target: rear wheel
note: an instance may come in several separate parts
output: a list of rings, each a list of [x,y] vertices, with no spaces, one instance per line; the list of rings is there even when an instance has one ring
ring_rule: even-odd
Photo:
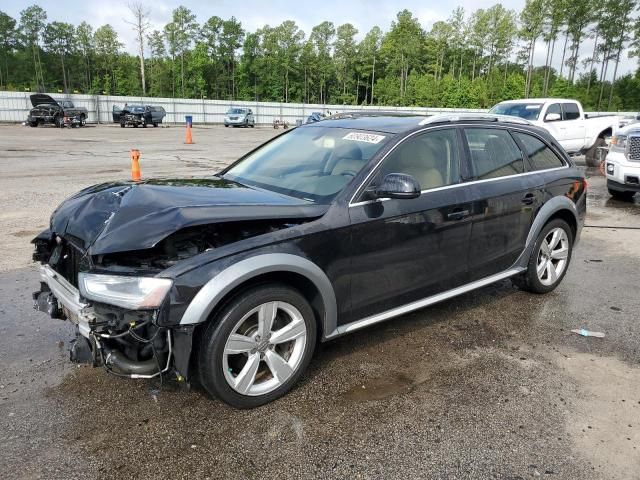
[[[586,165],[590,167],[597,167],[601,164],[605,157],[605,153],[601,147],[604,147],[606,143],[604,138],[599,137],[591,148],[588,149],[585,153],[585,157]]]
[[[153,122],[153,127],[156,128],[158,127],[158,122]]]
[[[555,289],[562,280],[570,263],[573,245],[573,234],[571,229],[565,221],[560,219],[555,219],[548,223],[542,230],[537,239],[526,270],[521,276],[514,278],[514,283],[524,290],[535,293],[547,293]]]
[[[80,127],[82,127],[86,126],[86,118],[84,114],[83,113],[80,117]]]
[[[33,121],[29,122],[29,125],[32,127],[36,127],[38,126],[38,122],[36,121]]]
[[[620,191],[614,190],[609,188],[608,191],[610,195],[614,198],[618,200],[626,201],[630,201],[634,198],[635,192],[629,191]]]
[[[289,391],[302,375],[312,356],[316,339],[316,327],[313,311],[304,297],[297,291],[283,285],[272,284],[253,288],[235,297],[209,324],[203,336],[198,359],[200,380],[204,388],[212,395],[237,408],[253,408],[275,400]]]
[[[122,123],[121,121],[120,126],[121,128],[125,128],[125,123]]]

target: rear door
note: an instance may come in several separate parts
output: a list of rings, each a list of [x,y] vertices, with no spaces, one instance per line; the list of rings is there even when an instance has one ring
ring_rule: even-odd
[[[460,175],[461,139],[456,128],[441,128],[414,135],[397,146],[381,164],[369,185],[377,185],[388,173],[404,173],[413,176],[421,186],[421,196],[414,199],[388,199],[381,201],[355,201],[349,208],[351,222],[352,254],[351,284],[352,320],[361,319],[432,295],[467,283],[467,250],[471,229],[470,212],[471,206],[461,201]]]
[[[469,275],[470,281],[481,279],[504,271],[511,267],[524,249],[527,236],[542,197],[540,176],[530,174],[522,151],[506,128],[464,127],[464,135],[473,178],[470,183],[463,188],[465,195],[464,201],[472,204],[473,221],[469,251]]]
[[[122,110],[119,106],[115,105],[113,105],[112,109],[112,113],[113,123],[120,123],[121,114]]]
[[[569,152],[577,152],[584,148],[585,144],[586,130],[585,122],[581,117],[580,110],[576,102],[567,102],[562,103],[563,119],[562,123],[564,130],[566,147],[563,143],[562,146]]]

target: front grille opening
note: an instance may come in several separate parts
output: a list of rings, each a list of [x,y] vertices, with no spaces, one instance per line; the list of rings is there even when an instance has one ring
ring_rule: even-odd
[[[77,288],[78,286],[78,273],[87,269],[83,267],[86,261],[84,255],[74,246],[65,240],[62,240],[54,249],[49,260],[49,266],[65,278],[72,285]]]
[[[640,185],[639,177],[637,176],[626,176],[625,183],[630,184]]]
[[[629,147],[628,158],[632,161],[640,161],[640,137],[629,137]]]

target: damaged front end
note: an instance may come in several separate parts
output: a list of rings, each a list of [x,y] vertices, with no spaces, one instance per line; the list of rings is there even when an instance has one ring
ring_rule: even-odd
[[[152,378],[170,370],[172,354],[172,333],[170,329],[159,326],[168,310],[167,294],[172,285],[172,280],[152,277],[136,277],[124,275],[106,275],[85,273],[91,267],[90,259],[71,243],[57,236],[48,241],[42,235],[34,240],[36,247],[34,259],[42,262],[40,269],[41,289],[33,294],[35,309],[45,312],[51,317],[71,321],[76,327],[76,337],[70,349],[70,359],[75,362],[103,366],[109,373],[134,378]]]
[[[34,293],[35,308],[54,318],[68,319],[77,327],[77,338],[71,350],[71,360],[101,365],[113,374],[135,378],[149,378],[173,371],[179,380],[189,379],[193,326],[180,326],[180,317],[207,277],[180,290],[170,272],[176,264],[213,250],[309,222],[323,215],[327,207],[250,188],[215,177],[202,179],[170,180],[149,180],[137,183],[117,182],[90,187],[67,199],[53,213],[49,228],[31,241],[35,246],[33,259],[40,263],[41,289]]]

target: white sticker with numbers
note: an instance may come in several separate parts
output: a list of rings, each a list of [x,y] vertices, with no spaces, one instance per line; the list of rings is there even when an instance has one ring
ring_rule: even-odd
[[[345,140],[364,142],[368,143],[377,144],[386,138],[384,135],[380,135],[368,133],[352,132],[343,137],[344,141]]]

